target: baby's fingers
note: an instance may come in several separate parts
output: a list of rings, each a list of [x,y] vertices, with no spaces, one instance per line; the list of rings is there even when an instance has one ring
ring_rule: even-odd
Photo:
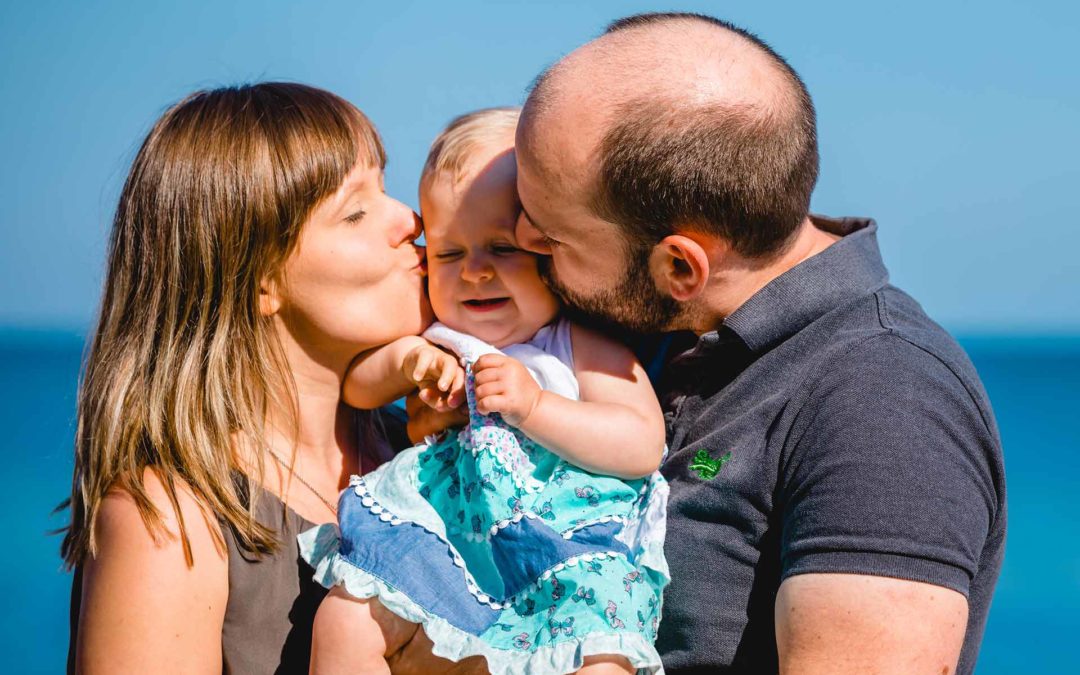
[[[500,382],[494,382],[476,386],[475,391],[476,398],[478,402],[482,399],[505,393],[503,384]]]
[[[442,393],[436,387],[429,385],[421,387],[418,391],[418,397],[429,407],[438,411],[443,411],[446,407],[445,401]]]
[[[450,391],[454,383],[458,378],[458,373],[463,371],[454,358],[447,355],[442,359],[441,370],[438,382],[438,388],[444,392]]]
[[[465,401],[466,395],[464,386],[465,384],[465,373],[464,369],[458,368],[455,374],[449,390],[448,403],[451,407],[458,407]]]
[[[414,382],[420,382],[424,380],[430,366],[431,366],[435,356],[431,350],[423,349],[416,355],[416,361],[412,370],[412,378]]]
[[[482,372],[489,369],[497,368],[503,364],[508,357],[502,354],[485,354],[475,361],[473,368],[473,372],[478,375]]]
[[[496,413],[503,411],[508,403],[507,397],[501,394],[494,394],[480,398],[478,394],[476,406],[478,412],[485,415]]]

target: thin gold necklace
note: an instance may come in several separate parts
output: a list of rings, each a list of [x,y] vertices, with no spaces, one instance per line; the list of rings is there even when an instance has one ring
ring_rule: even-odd
[[[327,499],[301,476],[299,472],[295,470],[293,466],[287,462],[271,448],[266,448],[277,463],[283,468],[288,471],[291,476],[296,478],[299,482],[315,495],[336,517],[339,513],[336,505]]]

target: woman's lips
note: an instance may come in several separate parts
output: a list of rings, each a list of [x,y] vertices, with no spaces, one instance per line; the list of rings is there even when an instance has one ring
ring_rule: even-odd
[[[504,307],[510,300],[506,297],[501,298],[481,299],[467,300],[462,303],[466,309],[476,312],[490,312]]]

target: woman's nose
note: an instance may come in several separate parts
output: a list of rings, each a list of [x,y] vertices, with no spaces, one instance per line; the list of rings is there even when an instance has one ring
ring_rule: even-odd
[[[541,255],[551,255],[551,247],[545,241],[543,236],[532,224],[522,211],[518,218],[515,229],[515,238],[519,247],[525,250]]]
[[[391,207],[395,212],[395,217],[390,220],[394,223],[392,234],[395,245],[400,245],[404,243],[411,243],[422,235],[423,229],[422,222],[418,214],[402,203],[387,196],[391,203]]]

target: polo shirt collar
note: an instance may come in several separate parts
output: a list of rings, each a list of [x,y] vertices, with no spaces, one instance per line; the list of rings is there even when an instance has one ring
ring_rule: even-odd
[[[753,353],[762,352],[776,345],[835,308],[875,292],[888,283],[888,273],[882,261],[877,239],[877,225],[873,219],[848,218],[836,219],[811,215],[814,226],[842,237],[823,251],[802,262],[770,282],[728,317],[723,324],[724,331],[734,333]],[[702,336],[702,342],[716,344],[722,340],[715,330]]]

